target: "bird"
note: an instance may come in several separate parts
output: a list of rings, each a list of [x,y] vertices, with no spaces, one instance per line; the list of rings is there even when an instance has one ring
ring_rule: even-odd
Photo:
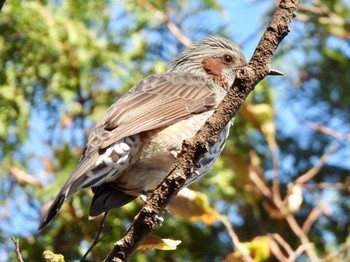
[[[225,96],[228,90],[235,80],[236,70],[248,65],[247,61],[238,45],[226,38],[219,36],[209,36],[201,40],[195,42],[171,61],[168,71],[158,74],[150,75],[135,85],[125,94],[110,106],[91,131],[81,157],[77,166],[69,177],[44,215],[39,226],[39,230],[45,227],[56,215],[67,200],[71,199],[78,190],[91,188],[93,193],[89,214],[90,217],[95,217],[112,209],[123,206],[140,196],[149,194],[161,183],[181,150],[183,141],[192,138],[201,128]],[[206,173],[219,156],[222,151],[232,123],[228,123],[221,132],[218,138],[210,148],[198,161],[191,177],[186,182],[187,186]],[[269,75],[280,75],[279,71],[271,69]]]

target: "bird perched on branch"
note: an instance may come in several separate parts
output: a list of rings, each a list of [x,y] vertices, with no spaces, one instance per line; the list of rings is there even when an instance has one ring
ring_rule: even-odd
[[[90,210],[90,216],[94,217],[111,209],[122,206],[131,201],[142,194],[150,193],[162,182],[181,149],[183,140],[192,138],[212,114],[217,106],[223,99],[228,89],[234,83],[236,70],[247,65],[247,61],[239,47],[226,38],[210,36],[193,44],[171,62],[169,70],[165,73],[149,76],[137,84],[121,97],[109,108],[96,125],[89,136],[85,149],[78,165],[61,189],[51,206],[42,219],[39,229],[43,228],[57,214],[64,202],[71,198],[78,190],[91,187],[94,194]],[[188,184],[205,174],[221,153],[229,131],[229,122],[222,131],[217,140],[198,162],[192,176],[185,184]],[[271,70],[269,74],[280,74],[275,70]]]

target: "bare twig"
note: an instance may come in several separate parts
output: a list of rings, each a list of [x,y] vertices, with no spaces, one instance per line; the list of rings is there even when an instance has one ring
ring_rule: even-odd
[[[279,261],[286,261],[288,258],[284,255],[275,239],[271,238],[269,240],[269,246],[272,253],[278,260]]]
[[[348,26],[349,24],[348,19],[344,18],[333,12],[321,1],[315,0],[311,2],[313,5],[304,4],[300,4],[300,9],[303,13],[297,15],[296,19],[304,23],[312,22],[316,20],[318,24],[332,26]],[[338,37],[345,39],[349,39],[349,34],[345,33],[341,33],[341,30],[329,30],[329,33]]]
[[[302,244],[301,247],[296,252],[292,253],[288,259],[288,261],[293,261],[296,257],[296,253],[305,251],[308,255],[311,261],[320,261],[316,254],[313,248],[309,248],[314,245],[309,241],[306,233],[309,225],[310,227],[317,217],[312,215],[309,219],[305,225],[305,231],[300,227],[294,217],[288,212],[288,208],[287,203],[283,202],[280,198],[275,196],[276,190],[271,192],[272,196],[272,200],[274,204],[281,212],[286,215],[285,219],[294,233],[300,240]],[[295,181],[295,183],[300,185],[308,181],[318,173],[320,169],[324,164],[329,155],[333,153],[336,150],[333,148],[326,152],[320,159],[319,163],[302,176]],[[274,250],[272,250],[276,256],[282,258],[283,256],[279,251],[278,247],[276,247],[272,242],[271,248]],[[269,192],[269,189],[262,187],[263,183],[258,183],[256,177],[253,181],[258,185],[261,192]],[[266,193],[263,195],[268,196]],[[284,247],[286,245],[281,245]],[[279,242],[280,244],[283,242]]]
[[[314,245],[311,243],[305,243],[307,244],[303,244],[298,247],[294,253],[294,255],[290,257],[290,258],[286,261],[291,262],[295,261],[298,256],[299,256],[304,252],[309,252],[307,251],[314,248]]]
[[[344,139],[350,140],[350,134],[343,134],[336,131],[324,125],[320,124],[313,123],[311,122],[305,121],[307,126],[312,129],[319,132],[333,137],[339,140],[346,140]]]
[[[203,155],[217,139],[221,131],[236,114],[250,92],[254,89],[255,85],[265,77],[270,70],[270,64],[275,50],[284,37],[288,34],[291,21],[295,14],[299,1],[297,0],[283,0],[280,4],[275,13],[252,57],[247,67],[237,70],[234,84],[228,91],[225,98],[195,137],[188,141],[184,141],[182,150],[169,172],[165,180],[158,186],[153,195],[135,218],[129,229],[127,230],[122,239],[117,242],[113,249],[106,258],[105,261],[124,261],[128,259],[146,235],[147,235],[153,230],[166,206],[185,184],[186,179],[190,177],[197,159]]]
[[[323,182],[316,184],[306,184],[302,185],[303,188],[309,190],[313,190],[328,189],[332,188],[333,189],[343,190],[347,189],[349,193],[350,191],[350,179],[349,181],[345,181],[344,183],[337,182],[339,183],[331,183]]]
[[[313,5],[301,4],[300,5],[299,9],[304,12],[313,14],[318,16],[318,21],[320,24],[333,25],[338,25],[342,26],[347,24],[346,19],[343,18],[339,16],[333,12],[321,1],[313,1]],[[305,18],[304,16],[302,21],[306,22],[310,20],[307,15]]]
[[[250,176],[252,180],[257,186],[260,191],[273,202],[273,204],[277,207],[281,214],[285,215],[285,218],[289,226],[302,243],[294,253],[291,249],[281,242],[281,238],[275,238],[276,241],[283,247],[289,255],[289,259],[284,259],[284,256],[275,242],[271,242],[271,249],[275,256],[283,261],[294,261],[298,255],[305,251],[309,257],[311,261],[320,261],[313,248],[313,243],[310,242],[307,235],[312,225],[323,212],[321,208],[314,208],[304,223],[303,228],[300,227],[295,219],[288,210],[287,201],[282,201],[279,190],[280,186],[278,176],[278,171],[277,167],[278,163],[274,158],[274,171],[272,192],[254,172],[250,172]],[[318,174],[326,162],[329,156],[333,154],[337,151],[337,147],[332,147],[320,157],[319,162],[308,171],[297,179],[294,184],[305,188],[310,185],[304,184],[307,182]],[[318,130],[327,131],[326,133],[340,139],[345,139],[346,137],[332,131],[332,132],[324,127],[317,126]],[[348,183],[338,183],[332,185],[342,189],[350,188]],[[321,187],[325,187],[330,184],[325,183],[321,183],[313,186]],[[314,124],[312,127],[317,128]]]
[[[271,235],[276,242],[281,246],[282,246],[289,256],[294,253],[291,247],[290,246],[279,234],[275,233]]]
[[[251,180],[263,194],[265,197],[270,198],[272,197],[272,193],[270,189],[268,188],[264,182],[259,176],[257,172],[254,167],[253,163],[251,163],[249,167],[249,176]],[[255,154],[256,153],[252,150],[250,150],[249,153],[250,159],[253,159],[253,154]]]
[[[337,150],[337,148],[335,147],[331,147],[328,151],[321,156],[319,162],[315,165],[309,170],[298,178],[295,182],[297,184],[303,184],[310,180],[319,173],[321,169],[324,165],[329,156],[336,152]]]
[[[228,232],[231,239],[233,243],[237,250],[241,253],[243,261],[246,262],[252,262],[254,261],[252,257],[250,257],[248,249],[243,245],[241,243],[230,222],[226,216],[220,215],[219,214],[219,219],[225,227]]]
[[[308,238],[308,237],[300,227],[294,217],[295,216],[289,215],[286,216],[286,221],[287,221],[290,227],[296,236],[299,237],[300,240],[302,244],[309,247],[309,246],[313,246],[313,245]],[[315,262],[320,261],[314,249],[313,248],[309,248],[305,250],[311,260],[311,261]]]
[[[24,262],[24,261],[21,254],[20,249],[20,245],[19,240],[14,237],[12,237],[12,241],[14,242],[15,246],[15,251],[19,262]]]
[[[283,202],[281,198],[280,189],[280,184],[278,168],[279,162],[274,152],[272,152],[273,169],[272,172],[272,196],[274,203],[276,203],[277,206],[280,206],[282,203]]]
[[[323,210],[318,207],[314,207],[305,221],[302,227],[303,232],[307,235],[311,227],[317,219],[321,216],[323,212],[321,211]]]
[[[41,187],[42,185],[40,181],[25,171],[14,166],[11,166],[8,170],[9,174],[14,177],[17,183],[21,185],[25,185],[27,184],[31,185],[35,187]]]
[[[192,41],[184,35],[181,31],[170,19],[168,15],[163,12],[159,10],[149,2],[146,0],[139,0],[140,3],[158,19],[166,25],[171,33],[185,46],[188,47],[192,44]]]
[[[84,262],[89,254],[96,245],[105,238],[110,231],[108,229],[107,232],[105,234],[100,237],[101,234],[103,229],[104,229],[105,225],[104,223],[107,216],[109,212],[107,212],[109,211],[105,212],[100,224],[100,226],[97,234],[95,238],[94,239],[93,243],[91,245],[80,260],[82,262]],[[111,229],[110,227],[109,229]]]
[[[290,246],[279,234],[275,233],[275,234],[270,235],[270,246],[271,250],[278,260],[281,261],[294,262],[298,256],[300,256],[303,252],[313,248],[313,244],[311,243],[304,244],[300,245],[294,252],[293,250]],[[284,248],[284,249],[288,255],[288,257],[285,256],[280,249],[278,245],[279,245]]]

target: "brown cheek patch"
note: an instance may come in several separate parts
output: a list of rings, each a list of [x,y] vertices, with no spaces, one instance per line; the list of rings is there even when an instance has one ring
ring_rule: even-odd
[[[203,68],[210,78],[211,78],[216,82],[226,88],[228,88],[228,83],[223,79],[222,74],[222,62],[220,58],[206,58],[208,59],[204,59],[202,63]]]

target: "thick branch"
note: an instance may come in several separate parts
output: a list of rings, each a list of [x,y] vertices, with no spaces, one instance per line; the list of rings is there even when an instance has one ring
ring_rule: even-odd
[[[185,183],[186,179],[190,177],[195,163],[198,158],[206,152],[210,145],[215,142],[219,134],[226,124],[236,115],[238,110],[245,100],[248,95],[254,88],[256,84],[266,76],[270,69],[270,64],[275,50],[284,37],[288,34],[290,24],[299,4],[299,0],[286,0],[281,2],[275,13],[251,59],[248,66],[239,70],[237,73],[236,79],[223,101],[218,107],[215,112],[192,140],[184,141],[182,151],[170,170],[165,180],[158,186],[153,195],[135,218],[129,229],[127,230],[122,239],[117,242],[105,261],[126,261],[134,251],[145,236],[151,232],[159,220],[162,212],[171,199],[175,196]]]

